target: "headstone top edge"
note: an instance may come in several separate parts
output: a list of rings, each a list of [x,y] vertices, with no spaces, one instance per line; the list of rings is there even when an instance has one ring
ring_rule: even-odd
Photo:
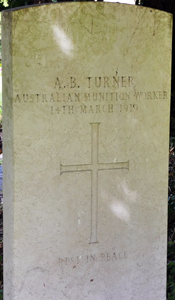
[[[61,1],[63,2],[49,3],[45,3],[30,5],[23,6],[7,9],[1,12],[2,14],[2,15],[10,12],[27,9],[32,8],[47,6],[52,5],[71,5],[89,5],[87,4],[94,5],[102,5],[109,6],[114,5],[129,7],[135,7],[135,9],[143,9],[147,10],[156,11],[160,13],[164,13],[173,17],[174,16],[170,13],[160,10],[149,7],[141,6],[137,5],[133,5],[124,3],[114,2],[99,2],[101,3],[94,1],[95,2],[89,1],[78,1],[74,2],[70,1]]]

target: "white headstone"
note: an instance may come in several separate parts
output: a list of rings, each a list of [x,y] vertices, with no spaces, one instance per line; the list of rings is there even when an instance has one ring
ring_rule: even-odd
[[[60,299],[83,300],[166,300],[166,245],[167,223],[167,186],[171,61],[171,33],[172,19],[170,14],[148,8],[112,3],[73,2],[44,5],[6,11],[2,13],[3,33],[3,99],[4,163],[4,300],[55,300]]]

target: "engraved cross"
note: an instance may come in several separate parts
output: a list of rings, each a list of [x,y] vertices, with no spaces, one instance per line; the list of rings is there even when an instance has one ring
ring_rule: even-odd
[[[124,162],[104,163],[99,163],[98,159],[99,143],[99,124],[101,123],[90,123],[91,125],[91,164],[68,165],[60,165],[60,175],[67,172],[71,172],[90,171],[91,173],[91,228],[90,243],[98,243],[97,234],[98,212],[98,172],[104,170],[126,169],[130,170],[129,169],[129,161]]]

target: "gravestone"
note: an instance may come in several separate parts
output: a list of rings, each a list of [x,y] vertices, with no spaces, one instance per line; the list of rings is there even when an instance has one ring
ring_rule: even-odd
[[[57,300],[65,299],[76,300],[166,300],[166,263],[168,155],[171,61],[171,15],[152,9],[113,3],[77,3],[70,2],[44,5],[6,11],[2,13],[3,33],[3,94],[4,166],[4,300]]]

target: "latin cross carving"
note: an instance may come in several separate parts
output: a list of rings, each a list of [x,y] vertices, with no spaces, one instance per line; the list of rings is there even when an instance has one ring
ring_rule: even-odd
[[[100,171],[109,170],[124,169],[128,169],[129,171],[129,161],[124,162],[102,163],[99,162],[99,127],[100,123],[97,123],[93,122],[95,123],[90,123],[91,125],[91,162],[90,164],[68,165],[60,165],[60,175],[67,172],[76,172],[87,171],[91,172],[91,224],[90,243],[98,243],[97,233],[98,215],[98,172]]]

